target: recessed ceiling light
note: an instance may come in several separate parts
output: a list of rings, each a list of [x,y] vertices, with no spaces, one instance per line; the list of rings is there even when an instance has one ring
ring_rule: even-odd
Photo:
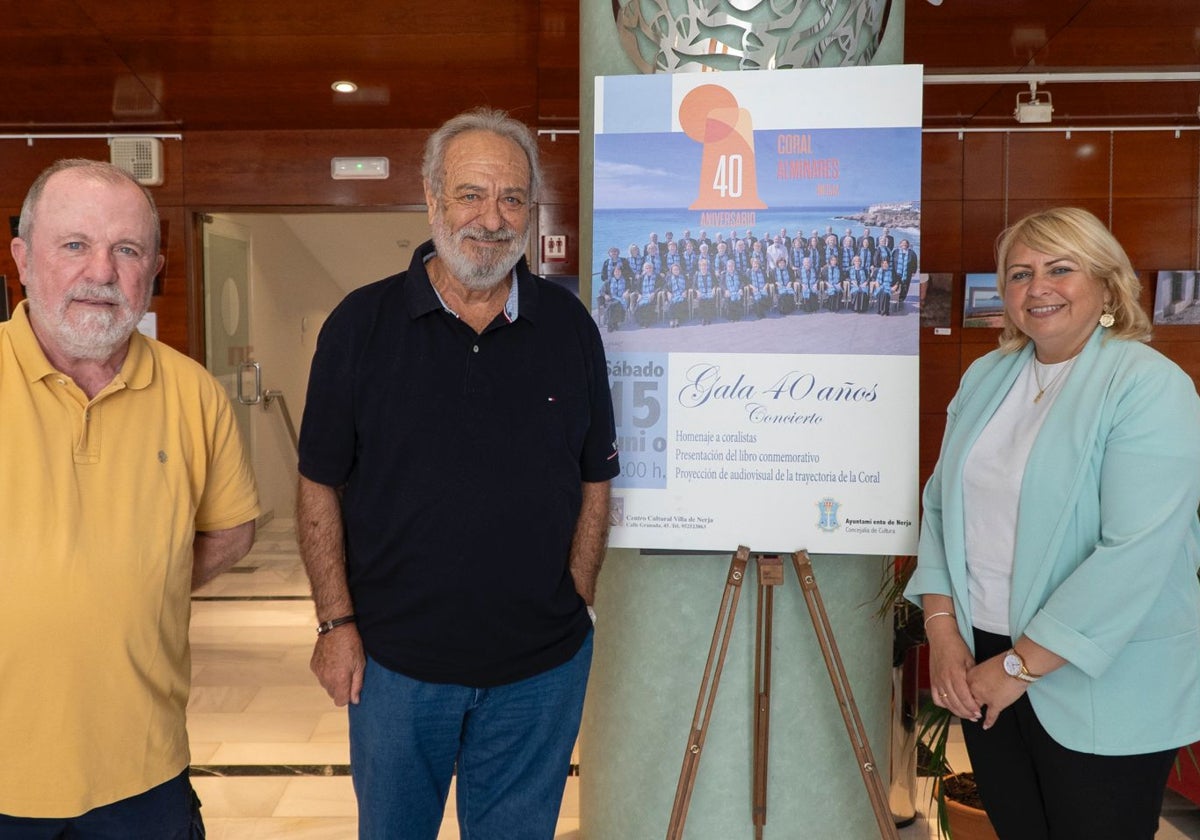
[[[342,93],[352,93],[358,90],[358,86],[354,82],[343,80],[333,82],[331,87],[335,92]]]

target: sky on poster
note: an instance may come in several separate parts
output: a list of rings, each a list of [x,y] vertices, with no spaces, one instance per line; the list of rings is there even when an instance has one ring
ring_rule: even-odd
[[[772,207],[799,207],[831,203],[806,200],[796,181],[775,176],[781,158],[795,159],[797,155],[779,155],[779,135],[810,135],[813,159],[837,159],[840,173],[837,205],[918,201],[911,189],[920,166],[921,67],[903,66],[810,69],[711,74],[667,74],[600,77],[596,79],[596,126],[594,163],[595,209],[637,209],[688,206],[694,200],[703,147],[683,133],[678,119],[680,104],[689,92],[701,85],[720,85],[734,95],[739,107],[749,112],[753,130],[759,198]],[[771,84],[763,85],[763,76],[770,76]]]
[[[693,73],[611,76],[595,78],[595,134],[679,132],[678,107],[689,91],[705,84],[718,84],[734,95],[740,107],[751,111],[755,129],[921,127],[922,67],[917,65],[828,68],[717,73]],[[762,85],[763,75],[770,76],[772,84]],[[837,96],[829,95],[828,90],[838,90]]]
[[[696,196],[697,177],[701,164],[702,146],[681,133],[599,135],[595,138],[594,201],[595,209],[626,209],[687,207]],[[861,129],[827,129],[805,132],[812,137],[813,158],[838,158],[840,171],[838,205],[847,206],[919,200],[912,192],[920,165],[920,139],[919,128]],[[754,130],[758,194],[771,207],[809,206],[820,202],[797,200],[798,182],[774,177],[779,159],[791,156],[777,154],[779,133],[796,134],[796,129],[786,132]]]

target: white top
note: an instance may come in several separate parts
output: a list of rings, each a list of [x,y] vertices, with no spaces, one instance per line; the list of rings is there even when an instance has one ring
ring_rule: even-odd
[[[968,583],[973,627],[992,633],[1010,636],[1009,607],[1021,482],[1033,443],[1074,362],[1074,358],[1052,365],[1043,365],[1031,356],[1031,361],[1015,380],[1009,392],[973,446],[964,465],[963,484]]]

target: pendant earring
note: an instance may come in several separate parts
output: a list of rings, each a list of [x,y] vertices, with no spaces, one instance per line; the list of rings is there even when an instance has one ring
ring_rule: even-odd
[[[1115,322],[1115,317],[1106,304],[1103,314],[1099,317],[1099,324],[1106,329],[1112,327]]]

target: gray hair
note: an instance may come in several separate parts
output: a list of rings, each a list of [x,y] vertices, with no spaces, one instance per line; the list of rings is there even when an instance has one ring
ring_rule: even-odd
[[[147,201],[152,221],[154,255],[158,254],[161,248],[161,237],[160,220],[155,201],[150,191],[124,170],[108,162],[79,158],[59,159],[39,174],[28,191],[22,205],[18,227],[18,237],[27,243],[31,242],[37,208],[49,179],[54,175],[64,171],[77,170],[86,177],[113,185],[128,183],[138,188]]]
[[[542,177],[536,139],[529,128],[503,111],[482,107],[461,113],[450,119],[434,132],[426,142],[421,171],[422,178],[429,184],[433,193],[440,195],[444,186],[444,158],[450,141],[462,134],[473,131],[485,131],[512,141],[524,151],[529,165],[530,173],[529,193],[531,202],[536,200]]]

